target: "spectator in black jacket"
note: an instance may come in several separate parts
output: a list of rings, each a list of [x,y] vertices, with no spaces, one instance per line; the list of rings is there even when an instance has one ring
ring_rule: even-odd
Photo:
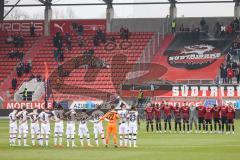
[[[15,90],[16,90],[17,86],[17,79],[14,77],[12,80],[12,89]]]

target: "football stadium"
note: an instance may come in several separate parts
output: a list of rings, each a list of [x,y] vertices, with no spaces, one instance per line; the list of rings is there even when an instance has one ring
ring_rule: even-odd
[[[125,160],[176,160],[235,160],[240,158],[240,5],[240,0],[70,0],[0,0],[0,160]]]

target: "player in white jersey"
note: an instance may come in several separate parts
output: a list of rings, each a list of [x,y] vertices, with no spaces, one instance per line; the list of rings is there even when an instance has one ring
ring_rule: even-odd
[[[35,146],[35,137],[37,137],[38,142],[40,145],[40,133],[39,120],[38,122],[39,116],[37,110],[37,108],[33,109],[33,112],[29,113],[28,116],[30,117],[31,123],[31,131],[32,141],[32,145]]]
[[[94,125],[94,129],[93,132],[95,136],[95,142],[98,148],[99,144],[98,139],[98,135],[100,134],[102,141],[102,142],[105,146],[106,142],[105,144],[104,131],[103,126],[101,121],[99,121],[100,119],[104,114],[100,109],[100,106],[98,106],[96,110],[91,114],[91,118],[90,123],[91,121]]]
[[[27,144],[28,127],[28,113],[26,109],[26,106],[23,106],[22,109],[22,111],[18,112],[17,117],[19,120],[19,124],[18,139],[18,145],[21,146],[21,142],[22,136],[23,134],[24,146],[30,146],[28,145]]]
[[[127,147],[128,139],[128,129],[127,118],[128,112],[126,108],[126,105],[122,105],[121,108],[121,110],[118,110],[118,113],[120,117],[119,132],[120,140],[119,138],[120,146],[121,148],[123,145],[123,137],[124,139],[124,146]]]
[[[17,113],[17,109],[14,109],[9,115],[9,134],[10,134],[9,138],[10,146],[15,146],[16,144],[15,145],[17,133],[17,115],[16,117]]]
[[[80,142],[82,147],[84,146],[83,140],[83,136],[85,136],[87,141],[87,145],[90,147],[92,147],[92,145],[90,143],[90,136],[89,131],[87,125],[87,121],[89,120],[89,116],[86,114],[86,110],[82,110],[82,112],[81,113],[77,115],[77,119],[79,120],[79,128],[78,133],[80,138]]]
[[[47,147],[49,144],[50,127],[50,117],[52,116],[51,111],[50,113],[48,109],[44,109],[39,115],[39,121],[41,125],[40,130],[40,145],[43,146],[43,140],[45,135],[45,143]]]
[[[132,106],[131,110],[128,112],[129,126],[129,147],[131,147],[132,146],[132,142],[133,142],[133,146],[135,147],[137,147],[136,142],[137,131],[139,122],[138,111],[137,111],[135,106]]]
[[[70,139],[72,143],[72,147],[78,147],[75,144],[75,127],[76,113],[74,109],[71,109],[71,110],[65,113],[65,115],[67,118],[66,134],[67,138],[67,147],[71,146],[70,145]]]
[[[52,112],[54,116],[52,118],[53,121],[55,121],[54,134],[54,146],[57,147],[55,146],[63,147],[62,143],[63,129],[63,125],[64,111],[62,107],[62,106],[59,105],[57,108],[58,109],[56,109]]]

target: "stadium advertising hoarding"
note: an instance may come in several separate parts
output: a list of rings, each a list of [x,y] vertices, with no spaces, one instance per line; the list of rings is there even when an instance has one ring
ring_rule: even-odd
[[[43,34],[44,32],[44,21],[42,20],[13,20],[15,21],[9,20],[3,20],[5,21],[0,21],[0,32],[15,33],[25,34],[29,34],[30,32],[30,27],[33,25],[35,28],[35,32],[40,33],[38,34]]]
[[[71,103],[73,104],[70,104],[69,108],[76,109],[95,109],[97,105],[101,104],[104,102],[102,101],[75,101],[73,102]]]
[[[91,20],[52,20],[50,23],[50,31],[52,35],[56,34],[56,32],[69,33],[71,33],[73,30],[73,25],[79,26],[80,24],[83,25],[84,33],[91,34],[91,33],[95,33],[97,29],[101,29],[102,31],[106,31],[106,20],[102,19],[98,19],[94,20],[95,19]]]
[[[20,109],[24,106],[26,106],[27,109],[34,109],[32,108],[44,109],[45,107],[45,102],[3,102],[3,108],[1,109],[11,109],[15,108]],[[47,106],[48,108],[52,108],[52,102],[48,102]]]

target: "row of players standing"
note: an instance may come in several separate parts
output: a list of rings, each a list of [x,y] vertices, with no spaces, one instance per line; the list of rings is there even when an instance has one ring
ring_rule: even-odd
[[[171,120],[173,117],[175,126],[175,132],[180,131],[188,133],[192,132],[192,127],[194,122],[195,128],[195,132],[198,133],[202,132],[205,133],[207,132],[212,133],[224,133],[224,127],[225,125],[227,135],[231,129],[234,135],[234,127],[235,109],[232,103],[227,104],[222,106],[212,105],[204,106],[202,103],[198,106],[190,105],[189,107],[185,101],[182,107],[177,102],[175,106],[170,105],[168,102],[163,102],[160,104],[150,104],[145,108],[146,118],[147,125],[146,126],[147,133],[149,131],[149,127],[151,124],[151,131],[153,131],[153,121],[155,120],[156,127],[156,131],[162,133],[162,128],[161,119],[164,118],[164,132],[168,131],[167,130],[167,124],[169,129],[169,132],[171,132]],[[214,123],[214,132],[213,132],[212,120]],[[208,130],[210,126],[210,131]]]
[[[107,147],[109,143],[109,137],[112,133],[115,139],[114,144],[117,148],[117,143],[116,139],[117,133],[117,121],[112,119],[115,117],[119,117],[120,121],[119,129],[120,141],[120,146],[123,146],[123,135],[124,137],[124,142],[125,147],[132,146],[136,147],[136,139],[138,124],[138,113],[134,106],[130,111],[126,110],[126,106],[124,104],[121,109],[122,110],[115,111],[115,106],[112,106],[111,110],[106,114],[100,110],[100,106],[89,116],[86,112],[86,110],[82,110],[78,113],[73,109],[68,110],[66,113],[60,105],[52,111],[48,109],[45,109],[38,113],[38,109],[34,109],[30,114],[24,106],[21,111],[14,109],[9,115],[9,130],[10,136],[9,138],[10,146],[16,146],[16,140],[18,134],[18,146],[21,146],[21,141],[23,136],[24,146],[29,146],[27,144],[28,130],[28,119],[30,119],[31,123],[30,127],[31,131],[32,145],[35,146],[35,140],[37,140],[40,146],[44,146],[44,139],[45,141],[45,146],[49,146],[50,126],[50,121],[55,121],[54,134],[54,146],[63,147],[62,141],[64,126],[64,120],[67,119],[66,132],[66,137],[67,147],[69,147],[72,143],[72,147],[76,147],[75,142],[75,122],[79,123],[78,133],[81,146],[84,146],[83,138],[85,137],[87,142],[87,146],[92,147],[90,143],[90,134],[88,128],[87,122],[89,121],[93,123],[93,130],[96,146],[99,146],[98,137],[100,134],[103,144]],[[105,141],[103,124],[102,123],[103,120],[107,120],[108,122],[106,137],[106,141]],[[116,114],[118,116],[112,116]]]

